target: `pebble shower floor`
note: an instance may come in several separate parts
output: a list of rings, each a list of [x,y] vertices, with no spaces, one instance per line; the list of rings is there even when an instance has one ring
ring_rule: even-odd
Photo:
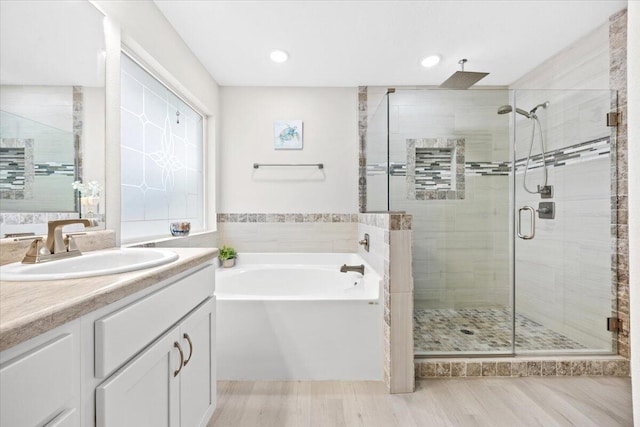
[[[460,352],[511,351],[512,329],[511,310],[507,309],[415,309],[414,314],[414,351],[418,354],[437,352],[453,353]],[[580,344],[520,314],[516,314],[515,322],[516,326],[516,348],[520,350],[576,350],[586,348]]]

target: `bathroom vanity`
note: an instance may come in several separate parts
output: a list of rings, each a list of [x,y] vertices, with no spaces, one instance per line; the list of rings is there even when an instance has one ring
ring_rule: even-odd
[[[175,249],[180,258],[170,264],[138,271],[89,278],[31,282],[0,282],[0,426],[183,426],[206,426],[215,408],[215,309],[213,260],[217,251],[213,249]]]

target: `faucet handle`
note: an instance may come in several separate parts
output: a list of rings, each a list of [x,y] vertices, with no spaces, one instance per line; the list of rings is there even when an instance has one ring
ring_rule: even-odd
[[[364,238],[358,242],[361,245],[363,245],[366,252],[369,252],[370,248],[370,242],[369,235],[370,234],[366,233],[364,234]]]
[[[32,264],[41,262],[43,256],[50,255],[50,251],[45,244],[42,237],[36,237],[31,243],[25,255],[22,260],[22,264]]]
[[[67,252],[76,251],[80,252],[79,251],[79,249],[75,241],[75,240],[71,234],[67,234],[64,239],[64,244],[66,248]]]

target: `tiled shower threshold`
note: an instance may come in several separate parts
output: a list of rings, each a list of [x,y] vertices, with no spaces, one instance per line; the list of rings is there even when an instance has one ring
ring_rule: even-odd
[[[496,357],[474,357],[462,358],[458,357],[444,358],[418,358],[414,360],[416,378],[501,377],[564,376],[630,376],[630,370],[629,361],[623,357],[610,355],[606,356],[583,356],[518,356]]]

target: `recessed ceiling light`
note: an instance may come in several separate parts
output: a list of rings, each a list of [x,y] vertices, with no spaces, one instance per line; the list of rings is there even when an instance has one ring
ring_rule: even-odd
[[[423,67],[427,68],[432,67],[439,63],[441,59],[439,55],[431,55],[422,59],[420,63]]]
[[[288,53],[282,50],[275,50],[270,53],[270,56],[271,60],[277,63],[282,63],[288,60]]]

